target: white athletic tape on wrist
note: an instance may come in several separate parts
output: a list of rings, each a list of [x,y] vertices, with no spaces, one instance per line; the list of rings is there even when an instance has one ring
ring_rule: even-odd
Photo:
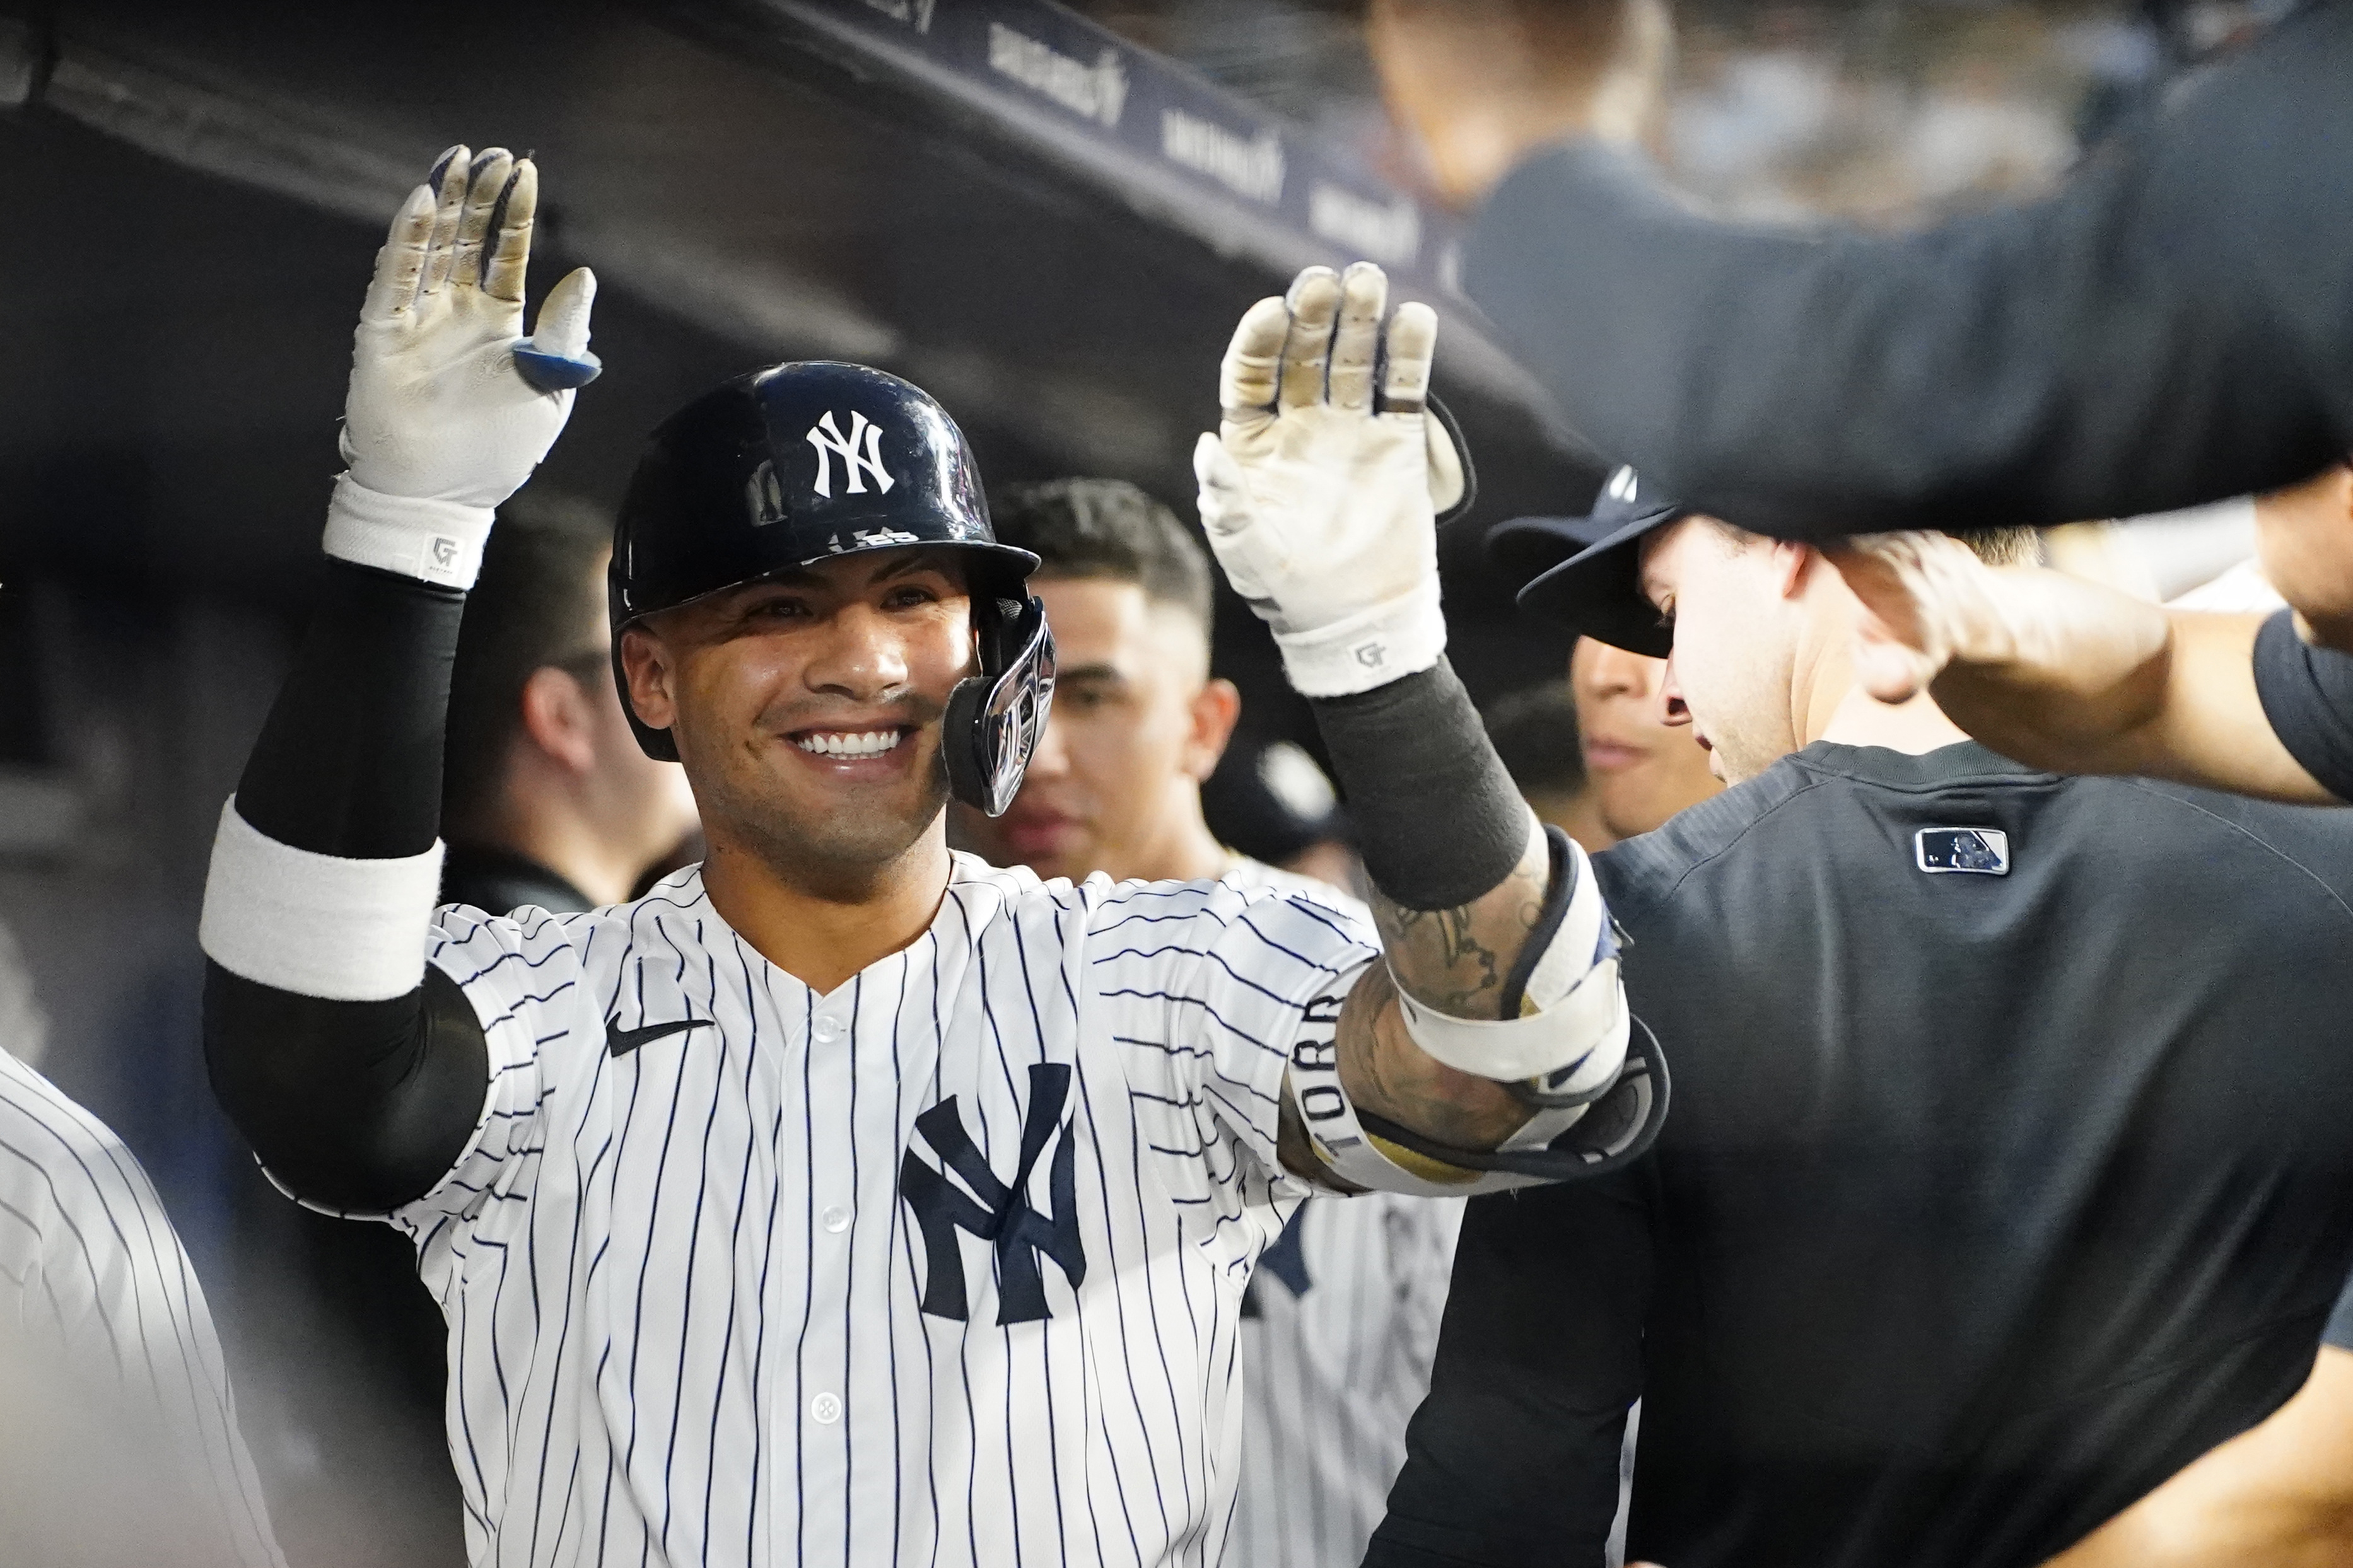
[[[479,572],[483,548],[494,521],[494,510],[449,501],[385,495],[359,485],[347,472],[338,478],[330,507],[322,544],[329,556],[460,590],[471,589]]]
[[[1430,1008],[1398,988],[1403,1017],[1411,1039],[1430,1057],[1458,1070],[1505,1083],[1546,1079],[1567,1070],[1567,1079],[1542,1086],[1547,1097],[1590,1098],[1607,1089],[1623,1068],[1630,1024],[1616,955],[1609,942],[1608,910],[1583,850],[1571,845],[1577,883],[1559,926],[1532,972],[1522,1000],[1522,1016],[1506,1020],[1467,1020]]]
[[[444,847],[438,842],[425,854],[396,859],[347,859],[303,850],[271,840],[243,821],[233,795],[223,810],[211,861],[198,933],[201,949],[223,968],[249,981],[303,995],[343,1001],[379,1001],[405,995],[422,983],[427,933],[438,899]]]
[[[1329,626],[1303,631],[1274,633],[1289,682],[1301,695],[1336,698],[1371,689],[1435,666],[1446,646],[1446,631],[1438,581],[1434,577],[1406,596],[1358,612]]]
[[[1333,1174],[1356,1187],[1424,1197],[1466,1196],[1532,1184],[1532,1179],[1502,1173],[1475,1172],[1449,1165],[1371,1133],[1364,1128],[1341,1082],[1336,1038],[1301,1041],[1294,1046],[1286,1081],[1315,1156]]]

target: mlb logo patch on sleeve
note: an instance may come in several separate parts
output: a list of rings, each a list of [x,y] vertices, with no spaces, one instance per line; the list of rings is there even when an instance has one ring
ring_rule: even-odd
[[[1915,858],[1918,868],[1926,873],[1970,873],[1999,876],[2007,874],[2011,866],[2006,832],[1989,827],[1927,827],[1915,833]]]

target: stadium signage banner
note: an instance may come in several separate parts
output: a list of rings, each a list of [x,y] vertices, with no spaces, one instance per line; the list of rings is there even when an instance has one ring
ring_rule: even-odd
[[[882,68],[912,88],[953,97],[1136,194],[1158,189],[1164,205],[1179,199],[1236,205],[1261,223],[1271,221],[1336,262],[1365,258],[1381,262],[1407,288],[1453,289],[1461,230],[1453,218],[1391,185],[1350,154],[1240,100],[1187,68],[1133,44],[1048,0],[766,0],[762,9],[810,26],[869,68]]]

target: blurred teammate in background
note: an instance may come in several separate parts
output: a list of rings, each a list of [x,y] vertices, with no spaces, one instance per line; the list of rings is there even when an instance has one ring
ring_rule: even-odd
[[[963,808],[967,840],[998,865],[1027,865],[1042,877],[1224,880],[1306,892],[1353,910],[1362,907],[1345,890],[1284,873],[1221,847],[1204,824],[1198,785],[1214,769],[1240,710],[1231,683],[1210,678],[1211,581],[1207,555],[1171,510],[1119,480],[1068,479],[1008,488],[991,510],[999,540],[1040,558],[1030,583],[1055,632],[1060,667],[1054,708],[1015,804],[996,820]],[[1375,1193],[1349,1198],[1325,1195],[1302,1206],[1254,1269],[1243,1303],[1240,1336],[1245,1416],[1240,1489],[1225,1561],[1232,1568],[1351,1568],[1359,1561],[1404,1454],[1405,1425],[1427,1388],[1461,1202]]]
[[[2003,753],[2062,772],[2150,774],[2276,799],[2319,804],[2353,800],[2353,467],[2340,465],[2301,485],[2257,498],[2253,515],[2263,574],[2296,610],[2265,616],[2174,611],[2052,571],[1989,571],[1937,534],[1865,536],[1836,557],[1870,615],[1855,653],[1861,679],[1874,695],[1898,701],[1926,686],[1961,727]]]
[[[1597,826],[1605,837],[1590,849],[1654,830],[1682,810],[1715,795],[1724,787],[1688,724],[1670,721],[1662,689],[1667,662],[1592,637],[1580,637],[1573,647],[1567,676]],[[1537,516],[1510,520],[1489,531],[1484,546],[1494,566],[1516,582],[1527,582],[1601,540],[1590,518]],[[1641,482],[1623,467],[1605,479],[1604,491]]]
[[[1482,710],[1482,720],[1499,755],[1522,795],[1541,820],[1559,827],[1591,853],[1615,844],[1619,836],[1604,826],[1587,769],[1579,731],[1577,708],[1565,683],[1551,681],[1504,694]]]
[[[1238,731],[1216,771],[1201,786],[1204,816],[1219,842],[1250,858],[1342,889],[1362,898],[1368,888],[1361,863],[1349,842],[1346,817],[1330,777],[1310,753],[1295,742],[1253,734],[1247,726]]]
[[[1674,1111],[1651,1155],[1605,1182],[1469,1206],[1434,1379],[1368,1563],[1386,1568],[1598,1559],[1611,1513],[1624,1410],[1644,1401],[1627,1554],[1675,1568],[2034,1563],[2071,1544],[2201,1452],[2277,1407],[2302,1381],[2353,1257],[2352,915],[2353,822],[2147,783],[2053,779],[1974,746],[1926,698],[1889,708],[1855,688],[1848,658],[1860,606],[1821,554],[1694,516],[1630,476],[1604,493],[1611,537],[1526,588],[1522,605],[1672,665],[1664,690],[1734,787],[1594,862],[1628,942],[1628,994],[1676,1064]]]
[[[12,935],[0,925],[0,1561],[37,1568],[284,1568],[255,1470],[240,1432],[223,1356],[204,1292],[155,1189],[129,1148],[28,1064],[43,1051],[45,1022]]]
[[[501,912],[525,906],[571,913],[625,900],[695,829],[695,805],[680,766],[647,758],[628,729],[613,683],[605,579],[613,538],[610,518],[576,501],[525,491],[508,502],[484,549],[481,574],[467,605],[452,678],[442,803],[449,845],[442,879],[444,900]]]
[[[1377,0],[1369,36],[1390,107],[1419,135],[1440,188],[1480,216],[1464,254],[1464,286],[1581,433],[1687,500],[1768,532],[1811,539],[1876,528],[2038,525],[2157,512],[2295,483],[2353,448],[2353,203],[2340,151],[2353,136],[2353,2],[2315,0],[2100,149],[2051,200],[1955,220],[1927,235],[1822,234],[1712,223],[1670,195],[1628,150],[1643,135],[1670,52],[1664,0]]]
[[[964,841],[994,865],[1027,865],[1041,877],[1081,880],[1097,869],[1116,879],[1181,880],[1220,876],[1231,858],[1209,833],[1201,811],[1200,786],[1215,769],[1240,714],[1240,694],[1231,682],[1210,675],[1208,633],[1212,590],[1208,560],[1171,510],[1124,480],[1076,479],[1007,487],[990,510],[1002,541],[1039,554],[1042,563],[1033,584],[1057,640],[1058,668],[1053,711],[1012,805],[994,820],[969,807],[955,808]]]

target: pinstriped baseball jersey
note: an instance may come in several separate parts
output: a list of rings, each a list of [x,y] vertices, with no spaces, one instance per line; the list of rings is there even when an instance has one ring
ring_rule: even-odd
[[[200,1285],[155,1190],[133,1156],[111,1131],[29,1067],[0,1049],[0,1324],[9,1353],[35,1358],[27,1372],[45,1397],[76,1401],[74,1410],[13,1414],[14,1436],[40,1425],[94,1424],[90,1438],[109,1445],[101,1461],[122,1467],[107,1483],[135,1488],[134,1502],[157,1508],[156,1527],[170,1530],[171,1561],[195,1568],[283,1568],[251,1461],[239,1434],[222,1353]]]
[[[1210,1563],[1219,1553],[1239,1466],[1235,1332],[1250,1268],[1305,1190],[1276,1163],[1277,1094],[1293,1043],[1335,1028],[1338,1000],[1376,953],[1372,934],[1343,910],[1226,884],[1049,884],[962,856],[929,932],[824,996],[767,963],[723,922],[689,870],[638,903],[580,916],[503,919],[445,910],[429,960],[463,986],[485,1023],[494,1073],[480,1130],[444,1182],[396,1215],[450,1323],[449,1434],[477,1564]]]
[[[1355,1568],[1385,1511],[1388,1490],[1404,1461],[1406,1424],[1426,1393],[1448,1288],[1462,1201],[1371,1193],[1353,1197],[1322,1196],[1296,1210],[1280,1238],[1262,1255],[1245,1298],[1240,1339],[1245,1395],[1242,1478],[1226,1559],[1229,1568]],[[1310,896],[1371,918],[1359,902],[1326,885],[1237,856],[1226,873],[1231,881]]]
[[[1232,1568],[1355,1568],[1386,1511],[1388,1491],[1405,1460],[1405,1427],[1428,1390],[1463,1201],[1374,1193],[1352,1197],[1320,1196],[1296,1211],[1281,1238],[1262,1256],[1246,1298],[1241,1335],[1246,1395],[1243,1476],[1226,1563]]]

